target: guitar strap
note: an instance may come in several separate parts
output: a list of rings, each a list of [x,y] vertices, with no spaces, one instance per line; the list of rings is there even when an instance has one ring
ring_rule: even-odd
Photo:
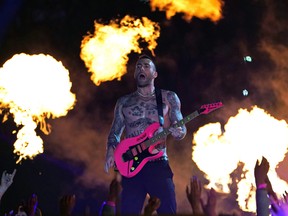
[[[163,110],[163,106],[162,95],[161,89],[155,88],[156,97],[157,107],[159,119],[160,126],[163,126],[164,124]]]

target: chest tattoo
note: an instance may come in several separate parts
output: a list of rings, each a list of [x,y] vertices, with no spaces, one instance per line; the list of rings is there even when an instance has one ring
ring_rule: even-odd
[[[144,100],[140,99],[137,95],[131,95],[123,104],[123,113],[125,121],[126,131],[126,137],[134,137],[140,135],[147,127],[153,123],[158,121],[158,112],[157,108],[156,99],[152,98],[148,100]]]
[[[135,116],[142,116],[144,113],[143,109],[141,107],[137,106],[133,107],[132,107],[130,112],[129,113],[130,115]]]
[[[129,110],[128,113],[129,115],[141,117],[142,116],[151,115],[155,115],[157,111],[157,109],[156,105],[149,103],[140,102],[139,104],[134,104],[134,105],[130,107],[126,107],[127,110]]]
[[[137,120],[128,124],[127,126],[130,128],[133,128],[137,130],[133,130],[132,129],[133,133],[126,135],[129,137],[134,137],[142,133],[147,127],[153,123],[153,121],[151,119],[147,118],[141,118]]]

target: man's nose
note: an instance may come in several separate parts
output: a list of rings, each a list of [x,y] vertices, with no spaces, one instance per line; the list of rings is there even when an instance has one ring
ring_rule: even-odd
[[[140,66],[136,69],[141,72],[145,71],[145,70],[144,66]]]

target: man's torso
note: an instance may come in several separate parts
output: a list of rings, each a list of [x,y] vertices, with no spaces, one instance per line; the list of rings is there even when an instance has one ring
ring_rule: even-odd
[[[135,93],[124,96],[122,107],[122,113],[124,116],[125,122],[126,138],[138,136],[139,134],[143,133],[146,128],[150,125],[155,122],[159,122],[159,118],[158,114],[156,98],[155,96],[147,98],[144,98]],[[170,123],[168,115],[169,109],[169,105],[165,97],[166,91],[162,90],[163,109],[164,123],[164,127],[170,126]]]

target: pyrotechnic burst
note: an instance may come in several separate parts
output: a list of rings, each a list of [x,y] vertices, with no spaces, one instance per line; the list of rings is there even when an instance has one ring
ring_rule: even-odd
[[[239,163],[243,163],[243,174],[237,183],[238,191],[238,203],[241,209],[247,211],[256,212],[254,168],[257,159],[261,162],[262,156],[266,157],[270,164],[270,169],[268,175],[274,190],[278,195],[282,195],[287,188],[287,182],[279,178],[276,172],[277,165],[284,160],[288,145],[288,124],[283,120],[278,120],[271,116],[264,110],[254,106],[250,112],[244,109],[240,109],[235,117],[231,117],[225,126],[225,132],[222,134],[220,123],[213,123],[202,126],[194,135],[192,159],[203,172],[206,173],[206,177],[211,181],[208,187],[212,187],[222,192],[229,193],[229,185],[231,182],[230,175],[237,167]]]
[[[69,79],[69,71],[64,67],[62,63],[57,61],[51,56],[42,54],[36,55],[28,55],[23,53],[15,55],[4,64],[0,71],[0,111],[9,110],[9,113],[4,113],[4,121],[8,119],[8,115],[12,115],[17,126],[22,126],[17,135],[17,139],[14,145],[14,151],[19,157],[17,164],[23,159],[32,158],[38,154],[43,152],[43,141],[40,137],[36,135],[36,129],[38,124],[40,124],[40,129],[46,134],[50,134],[50,125],[46,124],[46,118],[57,118],[66,115],[74,106],[76,98],[70,91],[72,84]]]
[[[81,43],[81,51],[80,56],[88,69],[88,71],[92,73],[91,79],[96,85],[100,85],[103,81],[110,81],[115,79],[120,80],[123,75],[126,74],[126,65],[128,61],[128,54],[133,51],[141,54],[141,49],[139,43],[141,39],[148,44],[148,49],[153,52],[157,45],[156,40],[160,35],[160,28],[158,24],[151,21],[145,17],[141,19],[135,19],[127,15],[120,21],[116,20],[112,20],[109,25],[105,25],[95,22],[95,30],[94,34],[89,34],[84,37]]]
[[[177,13],[182,13],[184,18],[186,21],[190,21],[193,17],[197,17],[201,19],[205,19],[208,18],[215,22],[222,18],[222,14],[221,14],[223,3],[224,5],[223,1],[219,0],[203,0],[199,1],[191,0],[164,0],[166,1],[160,0],[150,0],[150,6],[154,12],[157,8],[161,11],[166,11],[166,15],[167,19],[169,19]]]

